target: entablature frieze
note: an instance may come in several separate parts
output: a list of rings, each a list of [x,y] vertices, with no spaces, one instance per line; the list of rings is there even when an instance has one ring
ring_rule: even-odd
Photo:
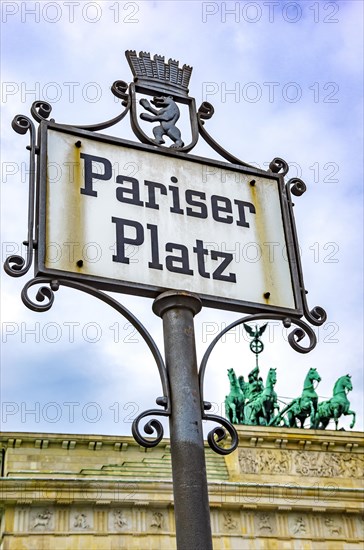
[[[28,536],[28,543],[40,536],[43,542],[50,541],[52,537],[85,535],[94,536],[108,535],[109,540],[118,535],[125,537],[124,542],[128,537],[143,536],[175,537],[173,509],[150,502],[131,507],[121,503],[96,507],[89,503],[83,502],[61,507],[50,503],[33,505],[21,504],[7,509],[7,529],[4,537],[9,539],[13,536],[19,540],[24,536]],[[363,531],[364,525],[363,516],[330,510],[301,510],[282,505],[274,509],[269,507],[249,505],[239,508],[228,506],[211,506],[211,522],[215,543],[222,537],[226,541],[236,541],[251,537],[250,533],[254,533],[255,539],[265,540],[267,547],[271,544],[278,548],[278,541],[299,539],[306,548],[316,548],[313,541],[327,541],[327,548],[337,548],[346,542],[360,546],[363,541]]]

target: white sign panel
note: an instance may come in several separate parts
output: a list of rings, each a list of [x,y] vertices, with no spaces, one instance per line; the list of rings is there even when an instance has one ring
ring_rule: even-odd
[[[39,270],[44,273],[67,272],[76,278],[81,277],[105,287],[109,283],[113,289],[148,296],[155,296],[167,289],[190,291],[200,295],[207,305],[215,305],[240,310],[239,304],[257,304],[295,310],[296,304],[284,226],[278,177],[229,168],[229,165],[186,155],[162,154],[149,146],[92,138],[88,132],[74,134],[50,128],[47,132],[46,173],[41,199],[44,204],[40,232],[44,237],[39,256]]]

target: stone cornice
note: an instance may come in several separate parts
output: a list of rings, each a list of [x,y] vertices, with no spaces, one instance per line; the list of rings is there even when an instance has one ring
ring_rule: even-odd
[[[250,447],[255,447],[264,446],[278,448],[283,448],[301,450],[308,447],[312,449],[325,451],[329,449],[333,450],[346,452],[355,451],[359,452],[359,449],[364,447],[364,432],[346,431],[320,430],[298,429],[277,427],[255,426],[236,426],[239,436],[239,446]]]
[[[348,431],[318,430],[283,428],[279,427],[249,426],[236,426],[239,436],[239,446],[248,446],[252,447],[263,446],[268,446],[301,450],[305,447],[318,450],[327,450],[335,446],[335,450],[346,452],[355,451],[359,452],[359,449],[364,447],[364,432]],[[112,447],[117,451],[124,450],[129,446],[140,447],[131,436],[123,436],[88,434],[38,433],[28,432],[0,432],[0,446],[5,447],[14,447],[27,446],[39,448],[47,448],[50,444],[70,450],[80,446],[93,450],[100,450],[103,446]],[[165,438],[158,447],[166,446],[169,451],[169,439]]]

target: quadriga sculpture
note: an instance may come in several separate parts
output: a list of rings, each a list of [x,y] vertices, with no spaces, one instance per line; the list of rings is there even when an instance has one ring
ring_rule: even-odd
[[[305,378],[302,392],[300,397],[294,399],[279,412],[278,398],[274,389],[277,379],[276,368],[269,369],[265,388],[259,373],[259,369],[257,365],[248,375],[248,382],[244,382],[244,376],[237,377],[233,368],[228,369],[228,375],[230,383],[230,392],[225,401],[226,417],[233,423],[237,424],[269,426],[283,426],[291,428],[304,428],[305,419],[310,418],[310,429],[326,429],[330,420],[334,420],[337,431],[339,418],[343,415],[352,415],[351,429],[355,426],[356,413],[350,409],[350,403],[346,394],[353,389],[350,375],[341,376],[336,382],[333,389],[333,398],[319,403],[316,388],[317,384],[321,381],[321,377],[316,368],[310,368]]]

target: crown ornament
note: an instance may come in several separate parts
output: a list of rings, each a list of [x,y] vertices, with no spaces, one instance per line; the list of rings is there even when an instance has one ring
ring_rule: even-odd
[[[150,52],[140,52],[138,56],[135,50],[127,50],[125,54],[134,77],[134,82],[139,86],[161,92],[187,97],[189,92],[188,87],[192,71],[192,67],[184,64],[182,68],[179,67],[179,62],[170,58],[165,64],[165,56],[155,54],[152,59]]]

